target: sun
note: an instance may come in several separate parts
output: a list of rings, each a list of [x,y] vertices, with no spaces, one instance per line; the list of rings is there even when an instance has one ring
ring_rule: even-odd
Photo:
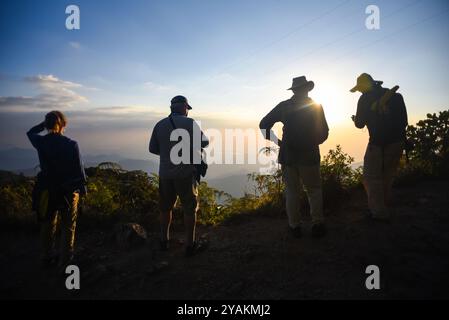
[[[340,88],[333,86],[318,86],[310,93],[310,97],[317,103],[322,105],[325,112],[325,115],[329,125],[338,125],[343,123],[350,119],[351,115],[354,114],[353,108],[351,105],[351,97],[348,92],[346,92]]]

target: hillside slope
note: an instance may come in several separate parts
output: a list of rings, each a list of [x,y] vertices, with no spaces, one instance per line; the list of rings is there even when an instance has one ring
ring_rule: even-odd
[[[107,230],[90,233],[80,230],[79,241],[81,280],[81,291],[70,292],[64,288],[64,278],[56,275],[54,270],[44,270],[39,267],[36,238],[29,234],[1,234],[0,269],[1,278],[0,297],[5,298],[29,298],[96,299],[100,298],[149,299],[340,299],[449,298],[447,288],[449,284],[449,184],[445,182],[429,182],[418,186],[396,189],[395,216],[390,224],[377,223],[365,220],[360,214],[366,207],[366,200],[362,190],[354,194],[351,201],[328,218],[329,235],[319,241],[311,238],[307,228],[303,239],[294,239],[287,232],[284,214],[274,214],[270,216],[254,216],[242,215],[219,226],[199,228],[199,233],[210,241],[208,249],[197,256],[187,259],[183,257],[182,232],[174,232],[174,243],[168,254],[158,251],[157,234],[152,234],[151,239],[145,247],[127,252],[120,251],[109,239]],[[365,289],[365,268],[369,265],[380,266],[381,278],[381,290],[372,292]]]

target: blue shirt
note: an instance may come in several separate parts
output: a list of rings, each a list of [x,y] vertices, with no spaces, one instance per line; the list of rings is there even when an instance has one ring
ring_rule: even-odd
[[[52,133],[45,135],[38,134],[46,129],[42,123],[28,130],[27,135],[31,143],[38,153],[41,170],[48,179],[50,186],[57,188],[68,188],[72,192],[77,190],[82,194],[86,194],[86,177],[77,142],[66,137],[60,134]]]

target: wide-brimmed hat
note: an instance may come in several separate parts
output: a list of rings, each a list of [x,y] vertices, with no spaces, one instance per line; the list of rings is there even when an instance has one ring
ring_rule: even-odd
[[[357,83],[356,86],[351,89],[350,92],[362,91],[360,92],[366,91],[376,86],[379,86],[383,84],[383,81],[380,81],[374,80],[372,76],[366,73],[362,73],[357,79]]]
[[[178,104],[186,104],[188,110],[191,110],[192,108],[188,103],[188,101],[186,97],[179,95],[172,98],[171,103],[171,107],[172,107]]]
[[[312,81],[308,81],[305,76],[301,76],[293,79],[291,88],[290,88],[286,90],[291,90],[295,88],[306,87],[308,90],[309,91],[313,90],[314,86],[314,82]]]

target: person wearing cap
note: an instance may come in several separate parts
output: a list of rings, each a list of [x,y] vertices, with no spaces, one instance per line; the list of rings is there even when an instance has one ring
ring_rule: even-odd
[[[33,208],[38,214],[38,219],[40,223],[40,235],[42,250],[42,263],[46,266],[58,261],[59,267],[64,269],[73,259],[75,240],[75,234],[78,211],[79,197],[86,194],[86,177],[77,142],[62,135],[67,125],[67,119],[61,111],[52,111],[46,115],[45,120],[28,131],[27,135],[32,145],[37,150],[41,169],[33,192]],[[56,244],[56,235],[60,228],[60,243]],[[45,135],[39,135],[45,128],[49,132]],[[59,249],[56,253],[52,252],[53,249]]]
[[[394,176],[397,170],[403,151],[406,138],[406,128],[408,124],[406,107],[402,95],[396,92],[400,88],[396,85],[393,89],[382,88],[383,82],[374,80],[371,75],[364,73],[358,77],[356,86],[349,91],[363,93],[358,101],[357,112],[352,118],[356,127],[362,129],[366,126],[369,132],[369,140],[364,159],[363,180],[368,199],[369,210],[368,217],[378,220],[389,220],[391,215],[388,208]]]
[[[154,128],[150,139],[149,152],[160,156],[159,174],[160,216],[161,237],[160,242],[161,250],[169,250],[170,228],[172,217],[172,212],[178,196],[180,198],[184,213],[186,256],[190,256],[201,250],[201,245],[195,238],[196,215],[198,208],[198,187],[196,163],[201,157],[202,149],[208,146],[209,142],[197,123],[193,119],[188,117],[188,113],[192,108],[184,96],[176,96],[171,101],[171,114],[157,123]],[[172,154],[172,150],[178,143],[182,146],[181,153],[187,150],[190,155],[176,153]],[[180,140],[173,139],[173,134],[179,133]],[[175,159],[179,154],[183,160]]]
[[[286,208],[290,230],[295,237],[301,237],[301,227],[303,222],[300,213],[300,190],[303,183],[309,201],[312,220],[312,235],[316,237],[324,236],[326,232],[323,214],[323,208],[322,187],[320,173],[320,154],[319,145],[327,139],[329,130],[322,106],[314,102],[308,95],[314,87],[314,83],[307,80],[304,75],[293,79],[292,87],[287,90],[293,91],[293,96],[289,99],[280,103],[261,120],[259,126],[267,140],[271,140],[278,143],[280,147],[278,160],[282,167],[282,173],[286,191]],[[278,140],[271,128],[278,122],[283,122],[283,134],[282,141]]]

